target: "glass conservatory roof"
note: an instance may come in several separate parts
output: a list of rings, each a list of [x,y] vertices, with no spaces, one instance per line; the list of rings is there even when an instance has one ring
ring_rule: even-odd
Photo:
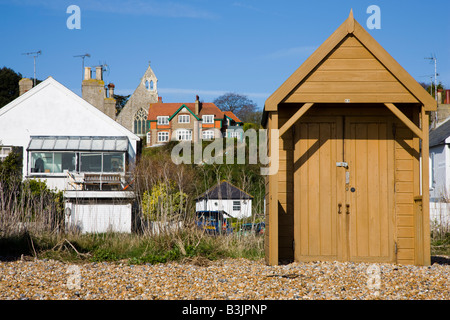
[[[117,151],[126,152],[128,148],[128,138],[125,136],[109,136],[105,137],[93,136],[32,136],[29,144],[27,150],[32,151],[40,150],[53,151]]]

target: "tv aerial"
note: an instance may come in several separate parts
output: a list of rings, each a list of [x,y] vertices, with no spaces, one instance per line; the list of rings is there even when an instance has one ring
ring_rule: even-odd
[[[437,68],[437,59],[435,54],[432,54],[431,57],[427,57],[424,59],[426,59],[434,61],[434,68],[435,66],[434,74],[434,78],[435,84],[434,82],[435,96],[435,100],[438,101],[437,90],[437,75],[438,77]]]
[[[91,55],[88,53],[84,53],[86,54],[76,55],[73,57],[81,57],[82,59],[82,82],[84,78],[84,60],[86,57],[90,57]]]
[[[32,55],[34,60],[34,80],[33,82],[35,87],[36,85],[36,59],[42,52],[40,49],[39,51],[33,52],[22,53],[22,55],[28,55],[28,56]]]

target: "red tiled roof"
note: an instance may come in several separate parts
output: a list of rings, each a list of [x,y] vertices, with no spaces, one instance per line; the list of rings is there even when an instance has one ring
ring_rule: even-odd
[[[148,120],[157,120],[157,116],[167,116],[171,117],[182,105],[186,106],[193,113],[195,113],[195,103],[165,103],[159,102],[150,104],[148,116]],[[220,119],[224,118],[224,113],[213,103],[201,103],[200,111],[198,116],[200,119],[202,115],[214,115],[214,117]]]
[[[236,122],[243,122],[231,111],[224,111],[224,114],[228,116],[228,117],[232,119]]]

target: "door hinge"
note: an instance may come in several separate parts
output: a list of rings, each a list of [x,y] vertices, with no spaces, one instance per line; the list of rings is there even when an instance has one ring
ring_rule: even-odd
[[[395,248],[395,253],[397,256],[398,250],[397,242],[394,242]]]
[[[295,240],[293,240],[292,243],[292,250],[295,251]]]

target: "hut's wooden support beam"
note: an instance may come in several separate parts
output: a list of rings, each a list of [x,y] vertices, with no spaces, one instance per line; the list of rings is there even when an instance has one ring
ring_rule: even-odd
[[[286,123],[281,127],[279,131],[279,135],[280,137],[291,127],[295,124],[298,119],[302,116],[312,107],[313,103],[305,103]]]
[[[266,262],[270,265],[278,265],[279,261],[278,224],[278,172],[268,176],[269,184],[269,208],[268,217],[266,217],[266,224],[268,232],[266,239],[268,243],[268,251],[266,251]],[[278,129],[279,125],[277,112],[270,112],[268,123],[268,129]],[[278,160],[279,149],[275,150],[274,151],[271,147],[270,152],[270,156],[273,160],[273,153],[278,154],[275,156]],[[273,145],[271,140],[275,138],[270,134],[269,136],[270,140],[270,144]]]
[[[417,223],[423,223],[423,265],[431,265],[430,238],[430,220],[429,213],[430,215],[429,201],[430,197],[429,190],[429,115],[426,111],[424,106],[422,106],[421,113],[421,122],[423,135],[421,152],[422,160],[422,217],[423,221],[417,221]]]
[[[424,134],[423,130],[420,130],[409,118],[405,116],[405,114],[398,109],[394,104],[390,103],[385,103],[386,107],[388,107],[409,129],[417,136],[421,139],[424,140]],[[428,124],[427,127],[428,129]]]
[[[410,120],[409,120],[407,116],[397,108],[394,104],[390,103],[385,103],[385,106],[389,108],[392,112],[394,114],[417,136],[421,139],[423,140],[423,132]]]

